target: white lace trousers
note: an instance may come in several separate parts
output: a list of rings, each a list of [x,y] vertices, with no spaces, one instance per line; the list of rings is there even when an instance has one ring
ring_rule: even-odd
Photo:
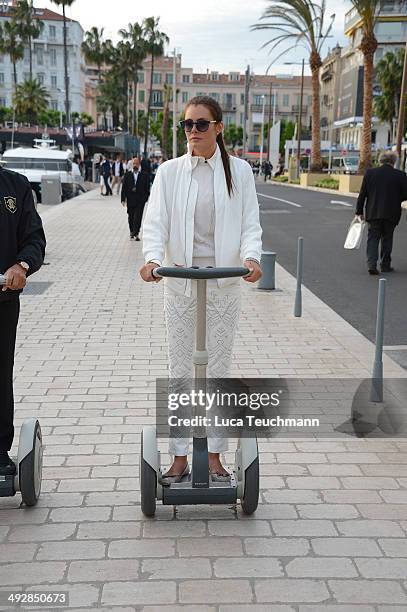
[[[232,355],[233,345],[239,317],[241,300],[239,287],[218,289],[216,281],[208,281],[207,292],[207,349],[209,354],[207,378],[225,378],[229,377]],[[193,378],[193,354],[195,342],[196,316],[197,301],[195,296],[188,297],[170,292],[166,290],[164,296],[165,313],[168,343],[169,373],[169,378],[188,379]],[[178,456],[184,456],[188,454],[189,438],[169,437],[169,453]],[[228,447],[228,439],[208,437],[208,451],[215,453],[224,452]]]

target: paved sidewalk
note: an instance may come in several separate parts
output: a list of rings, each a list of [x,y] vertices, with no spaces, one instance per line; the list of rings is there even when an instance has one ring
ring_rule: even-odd
[[[247,517],[226,507],[180,507],[175,518],[172,507],[159,506],[155,520],[145,520],[140,512],[138,473],[140,429],[154,420],[154,378],[166,374],[166,352],[162,308],[162,285],[142,283],[136,272],[141,262],[141,246],[128,238],[127,217],[117,197],[101,198],[96,190],[45,212],[43,217],[48,238],[47,265],[30,282],[31,288],[23,298],[18,340],[15,389],[17,425],[27,416],[36,415],[41,419],[45,443],[43,491],[37,508],[19,509],[19,497],[0,500],[0,589],[70,591],[70,610],[172,611],[339,612],[407,610],[407,441],[344,439],[277,439],[261,442],[261,505],[254,516]],[[277,272],[278,292],[264,293],[244,283],[244,307],[235,349],[233,375],[332,378],[369,377],[374,353],[373,345],[313,295],[304,289],[304,316],[296,320],[292,315],[295,281],[279,266]],[[384,365],[386,376],[407,377],[407,372],[385,356]],[[227,454],[231,466],[233,452]],[[323,400],[325,406],[335,398]]]

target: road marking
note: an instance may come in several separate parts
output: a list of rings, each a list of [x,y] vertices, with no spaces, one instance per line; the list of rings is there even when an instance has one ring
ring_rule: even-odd
[[[390,346],[384,346],[383,349],[385,351],[407,351],[407,345],[392,345],[394,346],[388,345]]]
[[[283,199],[265,194],[257,192],[257,195],[266,198],[271,199],[285,203],[291,205],[295,207],[300,208],[302,207],[302,205]]]
[[[291,211],[282,209],[270,209],[262,210],[260,207],[260,213],[263,214],[292,214]]]
[[[353,207],[353,204],[348,203],[343,201],[335,200],[331,200],[331,204],[340,204],[349,207]]]

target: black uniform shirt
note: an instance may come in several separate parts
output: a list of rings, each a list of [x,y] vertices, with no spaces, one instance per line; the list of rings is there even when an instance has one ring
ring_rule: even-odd
[[[44,259],[46,242],[41,219],[35,208],[30,184],[26,178],[18,173],[0,168],[0,273],[4,274],[8,268],[21,261],[25,261],[29,266],[28,275],[36,272],[41,266]],[[9,290],[4,292],[0,290],[0,301],[16,298],[20,292]]]

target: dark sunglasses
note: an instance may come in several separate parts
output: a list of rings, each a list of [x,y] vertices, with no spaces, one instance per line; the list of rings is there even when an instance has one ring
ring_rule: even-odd
[[[194,125],[199,132],[205,132],[208,130],[210,123],[218,123],[218,121],[214,120],[209,121],[209,120],[200,119],[196,121],[190,119],[186,120],[179,121],[179,126],[187,132],[191,132]]]

